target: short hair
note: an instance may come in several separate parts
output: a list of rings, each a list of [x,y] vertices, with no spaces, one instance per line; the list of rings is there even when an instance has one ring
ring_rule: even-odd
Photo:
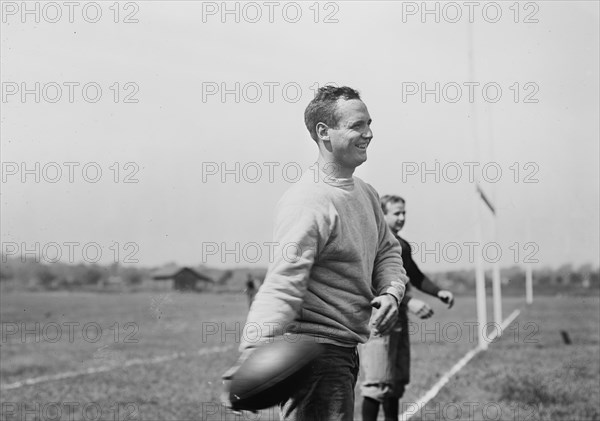
[[[336,112],[337,110],[337,101],[341,98],[347,100],[356,99],[361,100],[360,95],[358,91],[346,86],[339,87],[327,85],[320,88],[306,108],[304,114],[305,124],[311,136],[315,142],[318,142],[318,137],[316,131],[316,126],[319,122],[323,122],[330,127],[337,128],[339,121],[339,117]]]
[[[381,205],[384,215],[387,214],[387,204],[390,203],[401,203],[405,204],[407,202],[402,197],[395,195],[385,195],[380,198],[380,201]]]

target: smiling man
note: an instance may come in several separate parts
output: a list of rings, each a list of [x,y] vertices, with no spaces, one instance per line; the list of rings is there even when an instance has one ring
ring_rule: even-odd
[[[357,344],[366,342],[371,332],[369,325],[372,307],[378,308],[373,318],[373,333],[386,334],[393,328],[408,279],[402,265],[401,248],[386,224],[376,191],[369,185],[353,175],[355,168],[367,161],[367,149],[373,137],[370,115],[358,92],[348,87],[326,86],[320,89],[305,111],[305,123],[319,150],[317,174],[308,172],[284,194],[277,206],[274,237],[277,247],[264,282],[256,296],[248,316],[240,349],[245,355],[261,342],[288,332],[324,343],[327,351],[310,365],[310,373],[289,399],[280,405],[283,420],[354,420],[354,393],[359,367]]]

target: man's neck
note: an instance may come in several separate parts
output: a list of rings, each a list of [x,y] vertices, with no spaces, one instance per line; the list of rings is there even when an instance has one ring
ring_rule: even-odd
[[[352,178],[355,168],[344,167],[339,164],[335,162],[326,160],[325,158],[320,155],[317,161],[317,165],[319,166],[319,170],[328,176],[334,178]]]

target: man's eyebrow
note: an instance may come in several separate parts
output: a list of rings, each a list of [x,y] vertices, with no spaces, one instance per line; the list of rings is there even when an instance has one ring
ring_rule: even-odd
[[[359,119],[357,120],[352,120],[349,122],[349,126],[353,126],[357,124],[363,123],[366,121],[363,119]],[[371,124],[373,120],[371,119],[370,119],[366,122],[369,126]]]

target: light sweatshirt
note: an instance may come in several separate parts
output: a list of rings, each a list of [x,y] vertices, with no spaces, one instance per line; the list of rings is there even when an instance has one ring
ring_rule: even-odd
[[[386,225],[377,193],[371,186],[358,178],[336,179],[319,172],[306,172],[297,183],[286,192],[277,205],[274,232],[274,253],[264,282],[261,286],[251,307],[243,332],[240,352],[252,347],[275,336],[291,333],[315,337],[322,342],[351,347],[367,341],[370,333],[368,324],[372,309],[370,302],[376,296],[388,293],[394,296],[399,303],[402,298],[408,278],[402,264],[400,244]]]

